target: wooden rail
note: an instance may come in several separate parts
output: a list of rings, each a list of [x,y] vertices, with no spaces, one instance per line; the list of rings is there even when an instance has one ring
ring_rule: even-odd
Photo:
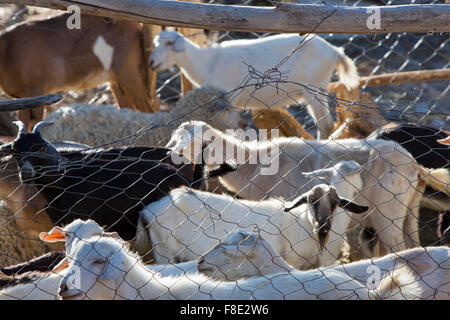
[[[380,86],[385,85],[398,84],[408,82],[416,82],[431,81],[446,80],[450,79],[450,69],[434,69],[430,70],[423,70],[404,72],[389,73],[378,75],[368,76],[364,77],[360,77],[359,82],[359,87],[366,86]],[[345,89],[345,87],[342,83],[334,82],[330,84],[328,90],[331,92],[336,92],[342,89]]]
[[[11,3],[44,7],[64,10],[71,5],[78,5],[82,12],[91,14],[125,19],[152,24],[205,29],[281,33],[307,33],[313,31],[317,33],[338,33],[365,34],[403,32],[450,32],[450,7],[446,4],[419,4],[370,7],[318,5],[306,4],[276,3],[275,7],[258,7],[196,3],[168,0],[43,0],[0,0],[0,3]],[[370,22],[375,14],[374,7],[379,18],[379,27],[374,28]]]

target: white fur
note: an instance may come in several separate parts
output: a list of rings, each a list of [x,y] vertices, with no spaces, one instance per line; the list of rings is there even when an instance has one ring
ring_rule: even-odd
[[[94,44],[93,49],[94,54],[95,54],[102,64],[105,70],[109,70],[111,67],[113,59],[114,53],[114,47],[108,44],[103,37],[104,36],[99,36]]]
[[[168,196],[147,206],[141,212],[139,226],[147,229],[149,237],[142,237],[143,232],[139,229],[135,244],[145,247],[141,242],[151,238],[153,252],[156,262],[161,264],[178,261],[185,261],[197,259],[216,245],[231,232],[239,227],[249,230],[257,227],[279,254],[292,264],[302,269],[307,269],[321,265],[329,265],[336,261],[344,240],[344,236],[352,216],[346,211],[338,207],[327,215],[331,221],[331,229],[328,234],[327,241],[322,251],[317,234],[319,226],[310,203],[303,204],[289,212],[284,212],[285,205],[284,201],[277,199],[262,201],[239,200],[226,195],[221,195],[184,188],[178,188],[170,192]],[[358,173],[354,173],[348,178],[349,182],[341,183],[337,194],[341,195],[340,189],[352,200],[362,183]],[[331,205],[332,200],[325,196],[320,201],[324,206]],[[324,194],[329,193],[330,187],[326,185],[321,185],[314,188],[321,188]]]
[[[333,46],[317,35],[305,37],[294,34],[281,34],[254,40],[235,40],[223,42],[210,48],[202,48],[176,32],[162,31],[154,40],[154,49],[149,59],[150,66],[159,71],[166,69],[174,64],[178,65],[186,76],[195,86],[210,85],[218,86],[228,92],[239,89],[233,95],[233,103],[239,108],[253,108],[257,107],[272,108],[282,107],[297,103],[300,99],[305,99],[309,103],[308,111],[318,124],[318,138],[326,138],[331,130],[333,123],[331,115],[324,96],[319,93],[321,89],[327,90],[333,71],[337,69],[341,80],[349,89],[358,86],[358,76],[356,67],[353,61],[344,54],[342,49]],[[265,79],[267,84],[255,90],[256,84],[261,85],[262,81],[253,79],[245,82],[248,75],[249,65],[262,74],[281,62],[302,41],[302,46],[278,69],[282,73],[281,80],[287,79],[288,83],[276,83],[278,74],[274,72],[270,75],[273,79]],[[243,84],[249,85],[242,89],[238,88]],[[312,90],[306,90],[303,86],[307,86]]]
[[[250,142],[239,140],[199,121],[184,122],[173,134],[167,146],[181,152],[186,151],[179,147],[178,142],[187,140],[200,145],[212,143],[201,136],[193,135],[195,131],[209,134],[215,137],[214,146],[232,146],[237,154],[247,154],[246,162],[248,158],[248,150],[259,152],[275,147],[279,152],[277,158],[279,170],[273,175],[262,175],[261,170],[265,165],[238,162],[236,158],[227,159],[239,164],[237,170],[219,178],[220,182],[229,190],[246,199],[260,200],[267,196],[289,199],[309,190],[313,186],[322,182],[318,179],[312,179],[304,173],[332,166],[342,160],[353,160],[362,165],[361,178],[363,182],[355,202],[361,205],[369,206],[368,216],[360,217],[353,215],[351,227],[359,221],[362,225],[373,227],[378,234],[380,241],[375,254],[380,255],[386,252],[394,252],[419,245],[418,230],[418,209],[426,184],[436,184],[434,189],[449,192],[450,173],[444,169],[428,170],[418,165],[410,153],[394,141],[382,140],[370,140],[345,139],[332,141],[326,140],[304,140],[296,137],[274,139],[260,142]],[[184,153],[188,157],[195,160],[195,155]],[[209,165],[218,165],[214,161],[210,161]],[[211,160],[215,157],[205,156]]]
[[[58,273],[52,272],[42,273],[42,276],[28,283],[18,284],[4,289],[0,291],[0,300],[12,300],[16,299],[25,300],[52,300],[58,298],[58,290],[60,283],[67,270],[63,270]],[[76,219],[62,229],[66,236],[66,252],[70,252],[78,243],[95,236],[109,235],[93,220],[86,220]],[[148,265],[147,268],[155,272],[158,272],[160,276],[164,277],[169,276],[178,276],[192,274],[198,272],[197,267],[197,261],[184,262],[186,263],[162,265]]]
[[[124,245],[111,237],[94,237],[78,244],[70,254],[71,262],[67,273],[69,274],[74,270],[80,270],[80,288],[64,289],[61,295],[63,299],[118,299],[141,300],[159,299],[202,300],[217,299],[222,300],[235,299],[240,300],[259,299],[366,299],[373,297],[373,293],[359,283],[342,273],[333,271],[325,272],[318,270],[303,272],[294,272],[290,274],[275,274],[267,276],[240,280],[236,282],[218,282],[199,274],[176,277],[161,277],[156,273],[144,267],[134,255],[130,253]],[[67,276],[61,283],[61,287],[66,288]]]
[[[371,278],[381,281],[378,288],[384,292],[377,292],[383,298],[400,298],[441,299],[448,300],[450,296],[450,247],[438,247],[416,248],[403,251],[376,259],[368,259],[346,264],[341,264],[329,267],[321,268],[321,270],[332,270],[341,272],[369,287]],[[243,277],[260,276],[283,272],[292,272],[296,270],[293,266],[289,265],[272,247],[268,242],[258,235],[244,230],[237,230],[231,234],[218,245],[203,256],[198,265],[198,270],[206,275],[217,279],[236,280]],[[391,279],[398,283],[390,293]],[[374,272],[377,267],[379,271],[379,280]]]

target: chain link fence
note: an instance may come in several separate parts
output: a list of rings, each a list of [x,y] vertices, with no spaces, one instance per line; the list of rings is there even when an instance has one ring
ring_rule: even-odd
[[[449,80],[439,75],[449,71],[450,51],[448,34],[398,33],[366,35],[334,34],[310,35],[281,53],[276,63],[262,67],[243,60],[246,77],[229,88],[207,86],[183,92],[180,67],[172,66],[158,72],[156,93],[162,106],[160,113],[148,114],[113,107],[114,98],[106,85],[83,91],[70,91],[45,119],[53,125],[40,125],[33,136],[10,124],[16,114],[2,114],[4,123],[0,185],[1,192],[0,253],[0,299],[17,299],[245,299],[446,299],[450,298],[449,253],[449,147],[436,141],[449,136]],[[319,50],[299,62],[298,70],[289,63],[320,38],[342,49],[356,66],[361,83],[350,91],[337,83],[341,77],[333,74],[330,86],[295,81],[291,75],[320,71]],[[216,47],[224,41],[240,39],[265,39],[269,34],[184,29],[179,32],[204,47]],[[6,28],[20,21],[40,18],[55,11],[5,5],[2,23]],[[208,63],[204,56],[192,56],[199,69],[226,65],[222,77],[229,79],[236,68],[225,56]],[[395,5],[401,2],[338,1],[332,5]],[[440,80],[404,76],[404,72],[429,71]],[[223,4],[272,5],[269,1],[224,2]],[[176,38],[160,38],[160,46],[175,47]],[[260,93],[272,89],[270,99]],[[387,79],[377,80],[375,76],[388,74]],[[330,120],[331,128],[320,126]],[[298,100],[299,91],[306,99]],[[276,52],[267,50],[262,56]]]

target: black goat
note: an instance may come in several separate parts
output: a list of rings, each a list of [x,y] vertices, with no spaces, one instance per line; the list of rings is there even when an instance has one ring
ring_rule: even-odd
[[[433,169],[440,168],[445,168],[450,169],[450,148],[437,141],[448,137],[448,132],[430,127],[405,124],[401,124],[397,126],[380,130],[377,135],[378,139],[392,140],[397,142],[408,151],[409,151],[418,163],[427,168]],[[435,191],[428,187],[426,187],[425,196],[430,198],[426,205],[432,210],[443,211],[442,215],[446,217],[450,217],[450,211],[444,211],[448,206],[448,197],[444,194]],[[437,230],[438,235],[443,231]]]
[[[147,205],[167,195],[170,190],[182,186],[200,188],[205,180],[204,165],[182,164],[177,167],[171,163],[171,157],[164,148],[125,148],[102,150],[95,152],[85,150],[69,152],[62,154],[49,142],[42,138],[39,128],[52,123],[44,122],[38,123],[31,133],[26,133],[22,122],[15,122],[19,129],[18,135],[11,145],[5,148],[12,152],[18,164],[19,176],[24,183],[35,184],[48,203],[47,211],[53,223],[58,225],[67,224],[78,218],[85,219],[89,218],[106,227],[108,231],[116,231],[125,241],[135,237],[139,211]],[[210,172],[210,178],[236,169],[224,163],[219,169]]]
[[[57,264],[65,258],[65,251],[57,251],[55,252],[50,252],[26,262],[15,265],[2,268],[0,270],[2,273],[8,276],[13,276],[20,275],[27,272],[36,272],[34,271],[43,272],[47,272],[51,271]]]
[[[447,137],[447,134],[442,130],[438,130],[430,127],[402,124],[395,127],[381,130],[377,135],[378,139],[392,140],[397,142],[408,151],[409,151],[419,164],[427,168],[433,169],[442,168],[450,168],[450,149],[442,144],[438,143],[437,139],[443,139]]]

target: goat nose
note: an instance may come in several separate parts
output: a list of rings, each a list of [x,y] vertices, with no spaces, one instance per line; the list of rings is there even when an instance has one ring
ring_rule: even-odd
[[[148,63],[148,65],[151,69],[154,64],[154,60],[150,59]]]

